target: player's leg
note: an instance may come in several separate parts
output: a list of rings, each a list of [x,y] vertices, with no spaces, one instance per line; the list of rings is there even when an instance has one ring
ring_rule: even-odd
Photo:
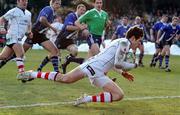
[[[96,86],[102,88],[103,90],[104,91],[97,95],[86,95],[78,99],[77,100],[75,103],[75,105],[78,105],[83,103],[94,102],[99,102],[106,103],[114,101],[118,101],[122,99],[124,95],[124,93],[122,89],[114,82],[106,76],[104,74],[103,78],[102,76],[98,78],[98,77],[94,79],[92,83]]]
[[[89,45],[88,58],[89,58],[96,55],[100,52],[100,46],[102,42],[101,36],[99,36],[91,34],[91,36],[90,34],[88,38],[87,39],[88,47]]]
[[[58,72],[41,72],[29,71],[24,73],[26,74],[21,75],[23,74],[18,74],[17,79],[22,80],[28,80],[33,78],[36,79],[34,78],[39,78],[47,80],[50,80],[63,83],[67,83],[67,84],[75,82],[83,78],[85,75],[80,68],[81,67],[78,67],[74,69],[66,74],[62,74]]]
[[[95,44],[92,44],[90,49],[89,49],[91,53],[89,56],[91,57],[94,56],[100,52],[100,49],[97,43],[93,43]]]
[[[10,56],[6,59],[0,62],[0,68],[4,66],[7,62],[17,57],[16,56],[14,53],[14,51],[13,51]],[[30,48],[32,47],[32,44],[26,43],[27,42],[27,38],[25,42],[23,45],[24,50],[25,52]],[[9,45],[9,46],[13,47],[10,45]]]
[[[14,52],[13,49],[8,46],[5,46],[0,54],[0,60],[5,60],[10,56],[12,56],[10,55]]]
[[[23,73],[24,71],[24,59],[23,58],[24,54],[24,50],[22,45],[18,43],[17,43],[12,46],[12,47],[16,56],[16,58],[15,58],[19,73]]]
[[[50,61],[50,57],[48,56],[46,56],[42,61],[39,66],[37,70],[38,71],[42,71],[43,67]]]
[[[49,40],[42,42],[41,44],[46,50],[50,52],[50,56],[49,54],[50,58],[50,59],[54,68],[54,71],[58,72],[59,70],[59,65],[58,52],[59,52],[55,45]]]
[[[170,51],[170,45],[165,45],[164,47],[165,49],[165,53],[166,51],[165,56],[165,71],[167,72],[171,72],[170,67],[169,69],[169,65]]]
[[[141,44],[140,42],[138,49],[139,47],[140,52],[139,57],[139,66],[144,67],[143,63],[142,59],[143,61],[144,53],[144,48],[143,41],[141,41]]]
[[[155,67],[156,65],[155,59],[159,60],[158,59],[158,55],[160,52],[160,48],[159,48],[157,43],[155,43],[155,54],[154,52],[153,56],[151,60],[150,67]]]
[[[74,44],[72,44],[68,46],[67,49],[70,53],[69,55],[65,57],[65,60],[63,64],[62,65],[63,73],[65,74],[66,73],[66,69],[67,65],[71,63],[72,62],[79,63],[77,64],[82,64],[84,60],[84,58],[82,58],[76,57],[78,53],[78,49],[76,45]]]
[[[12,48],[13,43],[12,45],[5,46],[2,51],[0,55],[0,61],[1,59],[0,64],[0,68],[1,68],[5,65],[6,65],[7,62],[12,59],[16,57],[14,54],[14,52]]]

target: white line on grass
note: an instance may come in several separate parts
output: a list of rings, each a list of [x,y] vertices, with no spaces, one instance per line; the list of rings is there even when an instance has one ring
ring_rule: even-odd
[[[16,105],[2,106],[0,104],[0,109],[13,108],[23,108],[30,107],[45,106],[60,105],[74,104],[74,101],[69,101],[65,102],[57,102],[43,103],[28,104],[26,105]],[[145,100],[160,99],[167,99],[180,98],[180,96],[150,96],[148,97],[140,97],[126,98],[122,100],[126,101],[141,100]]]

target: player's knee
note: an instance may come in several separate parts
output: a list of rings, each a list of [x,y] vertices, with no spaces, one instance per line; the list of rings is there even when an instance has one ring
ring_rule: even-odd
[[[71,49],[71,53],[73,56],[77,56],[78,52],[78,49],[73,49],[72,51]]]
[[[122,91],[119,91],[112,93],[113,101],[118,101],[122,100],[124,96],[124,92]]]
[[[78,52],[78,48],[74,46],[73,46],[68,49],[70,49],[70,53],[74,56],[77,56]]]
[[[100,51],[100,49],[96,47],[92,47],[91,50],[91,52],[93,56],[99,53]]]

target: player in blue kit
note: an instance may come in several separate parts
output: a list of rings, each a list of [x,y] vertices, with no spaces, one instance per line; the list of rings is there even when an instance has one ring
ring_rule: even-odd
[[[76,57],[78,53],[78,49],[75,43],[74,39],[78,38],[77,37],[78,31],[80,31],[80,28],[74,25],[74,23],[78,18],[80,16],[85,13],[86,9],[86,7],[85,5],[80,3],[77,7],[76,12],[72,12],[67,15],[65,19],[63,27],[61,31],[57,37],[55,41],[55,45],[56,45],[58,49],[67,49],[70,53],[67,57],[66,55],[65,63],[62,64],[63,73],[66,73],[66,69],[67,65],[71,62],[75,62],[80,64],[83,63],[84,59],[85,58],[78,58]],[[38,71],[41,71],[44,66],[49,62],[49,58],[50,57],[46,56],[40,65],[38,69]],[[85,28],[88,26],[84,25],[84,29]]]
[[[59,70],[58,62],[59,64],[58,54],[58,50],[54,44],[46,37],[45,32],[46,30],[50,28],[51,29],[56,33],[57,33],[57,30],[53,27],[52,27],[51,23],[54,21],[55,13],[60,7],[61,3],[61,0],[51,0],[50,2],[50,6],[47,6],[42,9],[39,14],[37,19],[32,28],[33,36],[33,38],[31,39],[26,39],[25,44],[24,42],[25,50],[26,50],[33,46],[33,44],[39,43],[37,44],[39,44],[48,51],[49,51],[50,55],[50,59],[54,68],[54,71],[59,71],[58,68]]]
[[[128,17],[123,17],[122,22],[122,24],[118,25],[111,39],[112,40],[113,40],[117,38],[124,38],[126,34],[126,33],[131,26],[128,24]]]
[[[169,24],[161,28],[158,32],[157,39],[157,41],[159,44],[162,40],[163,45],[163,49],[160,56],[159,57],[160,65],[159,65],[161,69],[162,67],[162,63],[164,55],[165,57],[165,70],[166,72],[170,72],[171,71],[169,67],[169,62],[170,52],[170,48],[172,44],[174,39],[175,39],[177,36],[179,40],[180,28],[179,24],[178,26],[179,20],[179,18],[174,16],[172,19],[172,22]]]
[[[158,45],[156,41],[157,41],[157,34],[160,29],[164,26],[167,25],[168,17],[168,16],[164,14],[164,16],[163,14],[161,20],[156,22],[150,30],[150,32],[151,40],[155,42],[155,48],[156,50],[152,58],[150,65],[150,67],[154,66],[154,68],[156,64],[155,61],[157,61],[158,57],[158,53],[159,55],[163,48],[162,43],[161,41]]]

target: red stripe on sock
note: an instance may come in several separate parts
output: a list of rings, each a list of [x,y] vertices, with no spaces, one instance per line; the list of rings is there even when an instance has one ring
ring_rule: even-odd
[[[24,68],[24,65],[20,65],[19,64],[18,69],[20,69]]]
[[[45,74],[45,79],[48,79],[50,73],[49,72]]]
[[[101,102],[105,102],[104,95],[104,93],[101,93],[100,96],[100,100]]]
[[[41,78],[41,76],[42,72],[38,72],[37,77],[37,78]]]
[[[97,98],[96,97],[98,96],[92,96],[92,102],[97,102]]]

